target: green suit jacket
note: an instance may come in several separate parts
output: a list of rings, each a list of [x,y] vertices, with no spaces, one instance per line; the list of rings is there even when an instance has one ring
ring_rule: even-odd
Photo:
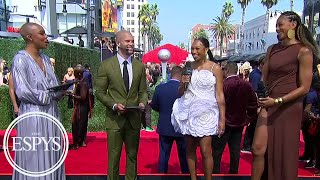
[[[125,106],[138,106],[140,102],[146,105],[147,103],[147,90],[145,69],[143,64],[139,61],[135,59],[132,59],[132,75],[133,73],[132,83],[128,93],[126,91],[120,68],[120,65],[117,56],[114,56],[102,62],[100,66],[98,71],[98,75],[96,79],[96,95],[99,101],[106,106],[106,129],[121,129],[124,125],[126,121],[130,121],[131,124],[134,129],[138,129],[141,128],[141,116],[139,111],[135,110],[131,110],[127,111],[123,114],[118,114],[118,112],[112,110],[113,105],[119,103],[123,104]]]

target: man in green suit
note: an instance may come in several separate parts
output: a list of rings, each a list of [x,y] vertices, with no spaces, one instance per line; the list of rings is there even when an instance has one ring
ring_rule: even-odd
[[[102,62],[98,71],[98,75],[96,79],[96,92],[98,100],[102,102],[106,107],[106,125],[108,149],[108,180],[119,180],[119,162],[123,143],[125,144],[126,156],[126,180],[135,180],[137,177],[137,155],[139,144],[141,121],[140,109],[127,108],[136,106],[144,109],[145,105],[147,102],[147,93],[145,69],[141,62],[133,58],[134,43],[134,39],[131,33],[122,29],[116,35],[116,41],[118,48],[118,54]]]

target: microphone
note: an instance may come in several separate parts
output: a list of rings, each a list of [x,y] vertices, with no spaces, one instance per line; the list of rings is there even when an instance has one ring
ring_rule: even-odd
[[[192,69],[191,65],[191,61],[187,61],[186,64],[184,72],[183,70],[183,75],[185,75],[191,77],[193,69]],[[190,82],[186,82],[188,83],[184,83],[184,88],[186,91]],[[191,81],[191,78],[190,79]]]

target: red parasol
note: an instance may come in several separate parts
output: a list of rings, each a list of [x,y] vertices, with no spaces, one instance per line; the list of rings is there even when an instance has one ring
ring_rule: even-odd
[[[169,63],[174,63],[177,65],[178,65],[185,62],[184,61],[188,56],[189,53],[186,51],[178,47],[171,44],[166,44],[164,45],[159,47],[147,53],[142,57],[142,61],[144,64],[148,62],[155,63],[161,63],[159,59],[158,58],[158,52],[163,49],[167,49],[171,54],[171,56],[168,62]]]

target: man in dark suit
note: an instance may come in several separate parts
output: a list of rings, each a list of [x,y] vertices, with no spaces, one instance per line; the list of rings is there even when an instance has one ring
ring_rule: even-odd
[[[157,128],[157,132],[159,135],[160,151],[158,167],[158,173],[168,173],[168,163],[170,156],[172,146],[174,141],[176,141],[178,152],[181,170],[184,174],[189,172],[186,159],[186,147],[183,135],[174,131],[174,129],[171,123],[171,119],[172,107],[176,99],[180,97],[178,91],[182,74],[182,67],[177,66],[172,69],[171,73],[172,79],[167,82],[156,87],[151,104],[152,109],[159,112],[159,116]]]
[[[226,124],[225,133],[221,137],[213,136],[212,149],[213,153],[214,165],[213,174],[220,174],[220,168],[221,158],[227,142],[230,150],[230,167],[229,174],[237,174],[239,165],[240,155],[240,147],[243,129],[246,125],[257,117],[257,107],[258,107],[256,95],[250,83],[238,77],[237,73],[238,69],[237,64],[233,62],[228,62],[222,69],[225,77],[224,84],[224,90],[226,109]]]
[[[108,180],[119,180],[119,162],[123,143],[125,144],[126,156],[126,180],[133,180],[137,179],[137,155],[139,144],[141,121],[140,109],[132,109],[127,107],[138,107],[143,108],[147,102],[147,96],[146,77],[144,67],[142,63],[136,59],[132,58],[134,46],[134,39],[131,33],[122,29],[116,34],[117,41],[117,45],[119,49],[118,54],[107,60],[102,62],[99,68],[96,80],[96,92],[98,100],[104,105],[106,106],[106,125],[108,149]]]

